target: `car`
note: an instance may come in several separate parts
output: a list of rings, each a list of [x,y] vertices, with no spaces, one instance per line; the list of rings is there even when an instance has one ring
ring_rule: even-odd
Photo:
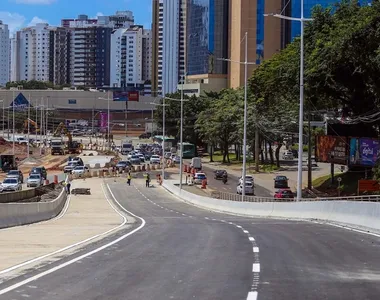
[[[214,179],[222,179],[225,177],[223,176],[228,176],[227,171],[225,170],[215,170],[214,175]]]
[[[181,158],[180,157],[176,155],[177,156],[174,156],[172,160],[173,160],[174,163],[179,164],[180,164]]]
[[[253,182],[251,182],[247,181],[245,184],[245,195],[254,195],[254,186]],[[240,182],[237,186],[237,189],[235,190],[238,192],[236,193],[241,195],[243,191],[243,184],[241,183]]]
[[[120,161],[116,164],[116,168],[124,170],[128,169],[131,165],[132,165],[130,161]]]
[[[43,179],[40,174],[34,173],[36,174],[31,174],[27,179],[26,181],[27,187],[38,187],[43,185]]]
[[[140,156],[136,154],[134,155],[132,155],[129,161],[132,163],[130,164],[136,165],[140,165],[141,161]]]
[[[16,178],[12,177],[8,177],[10,178],[5,178],[3,182],[1,183],[0,188],[0,192],[11,192],[20,191],[22,190],[22,186],[20,181]]]
[[[150,159],[150,163],[153,164],[158,164],[162,161],[161,160],[159,155],[152,155]]]
[[[72,171],[75,167],[80,166],[80,163],[77,161],[75,161],[71,160],[73,161],[69,161],[67,165],[65,166],[63,171],[65,172],[63,173],[71,173]]]
[[[24,183],[24,180],[22,172],[19,170],[10,170],[7,175],[6,177],[11,178],[16,178],[22,183]]]
[[[253,184],[254,183],[254,179],[253,175],[246,175],[245,178],[246,183],[249,182]],[[239,179],[239,184],[242,184],[243,180],[241,176]]]
[[[311,167],[318,167],[317,161],[316,161],[315,157],[311,157]],[[307,166],[309,161],[307,157],[306,162],[306,164]]]
[[[144,133],[140,135],[139,134],[139,139],[147,139],[151,137],[151,133]]]
[[[172,154],[171,152],[165,152],[164,156],[166,159],[170,159]]]
[[[145,157],[143,153],[139,153],[137,154],[139,157],[141,162],[144,163],[145,161]]]
[[[276,191],[274,195],[274,198],[287,199],[294,199],[294,193],[289,189],[280,189]]]
[[[41,167],[33,167],[29,174],[29,176],[36,173],[41,175],[44,180],[48,179],[47,178],[47,172],[44,166],[39,166]]]
[[[78,175],[82,175],[88,172],[89,172],[89,168],[85,166],[82,166],[78,165],[70,172],[73,174]]]
[[[293,151],[291,150],[287,150],[289,151],[285,151],[283,154],[282,158],[285,160],[293,160],[294,158]]]
[[[205,173],[195,173],[194,176],[194,184],[202,184],[203,180],[207,180],[207,177]]]
[[[83,166],[84,164],[84,163],[81,157],[78,156],[71,159],[73,160],[70,161],[76,161],[79,166]]]
[[[279,175],[274,178],[274,188],[285,188],[283,189],[289,188],[288,185],[288,178],[285,176]]]

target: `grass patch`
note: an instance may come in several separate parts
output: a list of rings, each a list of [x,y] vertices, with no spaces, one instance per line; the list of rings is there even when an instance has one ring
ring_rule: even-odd
[[[341,196],[353,196],[357,194],[358,180],[363,179],[365,175],[364,172],[348,172],[350,171],[340,174],[336,174],[334,178],[335,179],[333,184],[331,184],[331,176],[329,175],[323,176],[315,179],[312,183],[314,188],[320,191],[328,194],[332,196],[338,196],[338,182],[337,178],[341,178],[342,180],[340,184]]]

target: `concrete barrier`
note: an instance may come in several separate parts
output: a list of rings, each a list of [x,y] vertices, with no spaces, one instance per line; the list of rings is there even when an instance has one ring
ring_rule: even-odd
[[[62,210],[65,204],[67,197],[66,193],[63,188],[59,196],[55,200],[48,202],[22,203],[4,203],[0,204],[0,228],[4,228],[8,227],[17,226],[33,223],[51,219],[58,215]]]
[[[204,208],[226,213],[238,214],[239,215],[257,217],[267,217],[299,219],[315,219],[329,222],[346,224],[351,226],[380,231],[380,202],[344,201],[340,200],[322,201],[279,202],[244,202],[223,200],[197,195],[180,189],[175,185],[173,180],[165,180],[163,184],[164,188],[184,201]]]

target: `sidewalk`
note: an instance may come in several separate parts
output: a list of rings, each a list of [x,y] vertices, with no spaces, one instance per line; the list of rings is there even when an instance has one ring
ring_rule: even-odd
[[[71,195],[69,206],[63,217],[40,223],[24,226],[9,228],[0,231],[0,271],[35,258],[45,255],[103,233],[116,227],[123,223],[124,219],[111,207],[106,198],[101,187],[103,180],[98,178],[79,180],[73,181],[72,188],[91,188],[91,195]],[[29,268],[34,266],[31,264],[24,267]],[[128,217],[127,220],[133,222],[132,218]],[[63,254],[55,254],[56,257]],[[50,260],[55,256],[47,258]],[[104,190],[108,189],[105,185]],[[39,260],[37,264],[42,263]]]

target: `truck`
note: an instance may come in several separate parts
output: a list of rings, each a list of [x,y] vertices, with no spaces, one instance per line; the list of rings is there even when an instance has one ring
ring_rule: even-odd
[[[10,170],[14,170],[17,169],[17,165],[15,157],[15,155],[0,155],[0,167],[2,171],[6,173]]]
[[[51,143],[51,153],[52,155],[56,154],[63,155],[65,154],[65,146],[64,142],[62,138],[52,138]]]
[[[191,161],[191,163],[190,167],[196,169],[196,170],[200,170],[202,169],[201,158],[199,157],[193,157]]]
[[[121,143],[121,154],[124,155],[128,154],[129,152],[133,151],[133,146],[132,141],[125,141]]]

